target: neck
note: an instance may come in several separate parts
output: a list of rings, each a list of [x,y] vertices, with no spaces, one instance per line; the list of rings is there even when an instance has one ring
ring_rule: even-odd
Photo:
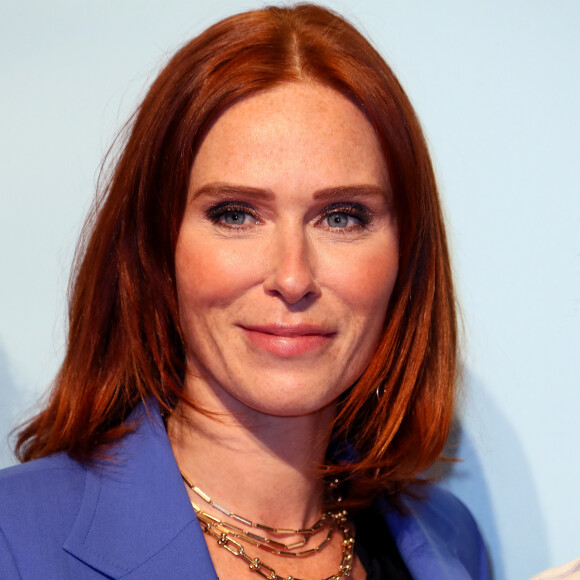
[[[238,409],[234,412],[221,409],[218,415],[208,415],[181,404],[168,422],[168,434],[179,466],[182,472],[217,503],[242,516],[273,527],[294,529],[309,527],[318,519],[323,508],[323,483],[315,471],[323,462],[328,442],[330,425],[335,413],[334,407],[326,408],[314,414],[297,417],[266,416]]]

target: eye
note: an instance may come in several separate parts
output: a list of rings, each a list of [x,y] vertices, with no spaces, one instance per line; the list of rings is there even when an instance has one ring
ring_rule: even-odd
[[[248,217],[247,213],[239,211],[231,211],[224,213],[221,217],[221,221],[229,225],[243,225]]]
[[[330,229],[337,230],[354,230],[360,228],[366,228],[371,221],[371,212],[364,206],[358,203],[350,202],[338,203],[332,204],[324,209],[321,221],[322,225]]]
[[[256,213],[252,206],[244,202],[224,202],[210,207],[206,212],[207,218],[214,223],[225,227],[236,228],[258,223],[258,218]]]
[[[334,212],[333,214],[327,215],[325,219],[328,226],[332,228],[343,228],[358,223],[358,220],[351,215],[341,212]]]

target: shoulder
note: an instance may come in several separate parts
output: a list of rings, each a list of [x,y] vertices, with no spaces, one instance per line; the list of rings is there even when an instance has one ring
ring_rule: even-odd
[[[60,503],[69,501],[83,489],[86,471],[83,466],[63,453],[54,455],[0,470],[0,503],[8,510],[14,508],[20,511],[28,505],[43,504],[50,500]],[[6,514],[6,510],[3,510],[2,514]]]
[[[42,546],[51,541],[62,543],[75,518],[82,498],[86,476],[86,468],[63,453],[52,456],[0,470],[0,533],[10,545],[12,550],[20,546]]]
[[[401,500],[403,512],[390,508],[387,503],[383,505],[387,522],[401,554],[414,578],[446,578],[487,580],[490,576],[487,554],[483,540],[473,516],[464,504],[452,494],[436,486],[430,486],[425,488],[413,489]]]
[[[432,485],[408,496],[402,502],[415,516],[420,518],[423,525],[435,534],[450,539],[455,537],[462,538],[463,542],[467,539],[478,540],[480,536],[478,527],[469,509],[453,494],[435,485]]]

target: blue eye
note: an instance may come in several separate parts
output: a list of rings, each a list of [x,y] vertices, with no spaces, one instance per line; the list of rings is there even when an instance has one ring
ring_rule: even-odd
[[[371,220],[372,216],[369,210],[364,206],[355,202],[339,202],[327,206],[323,211],[322,222],[325,227],[331,229],[349,231],[367,227]]]
[[[226,227],[236,228],[243,226],[251,225],[251,222],[257,223],[258,219],[254,209],[248,204],[244,202],[231,202],[227,202],[219,203],[209,208],[206,212],[207,218],[214,223]]]
[[[332,228],[343,228],[348,226],[350,221],[353,217],[345,213],[335,212],[326,217],[326,221],[328,226]]]
[[[230,211],[223,214],[221,217],[224,222],[229,225],[243,225],[245,222],[248,215],[247,213],[239,211]]]

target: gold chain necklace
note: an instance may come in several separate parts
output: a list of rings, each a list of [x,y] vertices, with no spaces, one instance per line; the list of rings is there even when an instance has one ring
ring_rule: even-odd
[[[231,512],[214,501],[198,487],[191,482],[184,474],[180,472],[184,481],[192,491],[207,503],[211,505],[215,508],[229,517],[236,520],[245,525],[265,530],[271,532],[281,534],[312,534],[321,528],[327,513],[323,514],[319,520],[309,528],[301,529],[293,529],[275,528],[262,524],[252,522],[246,518]]]
[[[214,501],[182,473],[183,480],[196,495],[227,516],[250,527],[265,530],[273,534],[286,535],[303,535],[302,539],[292,544],[286,544],[260,536],[235,525],[220,520],[204,511],[193,501],[190,502],[205,533],[215,538],[219,545],[235,556],[241,558],[247,563],[250,570],[270,580],[302,580],[291,576],[279,576],[275,570],[257,557],[253,557],[246,553],[243,545],[234,538],[247,542],[277,555],[300,558],[312,555],[320,551],[329,544],[337,527],[341,530],[343,536],[342,549],[342,558],[337,573],[322,580],[339,580],[349,575],[352,569],[355,539],[345,509],[334,512],[325,512],[317,522],[309,528],[297,529],[275,528],[251,521],[228,510]],[[301,551],[292,551],[305,545],[313,535],[320,531],[325,525],[329,525],[329,533],[318,546]]]

